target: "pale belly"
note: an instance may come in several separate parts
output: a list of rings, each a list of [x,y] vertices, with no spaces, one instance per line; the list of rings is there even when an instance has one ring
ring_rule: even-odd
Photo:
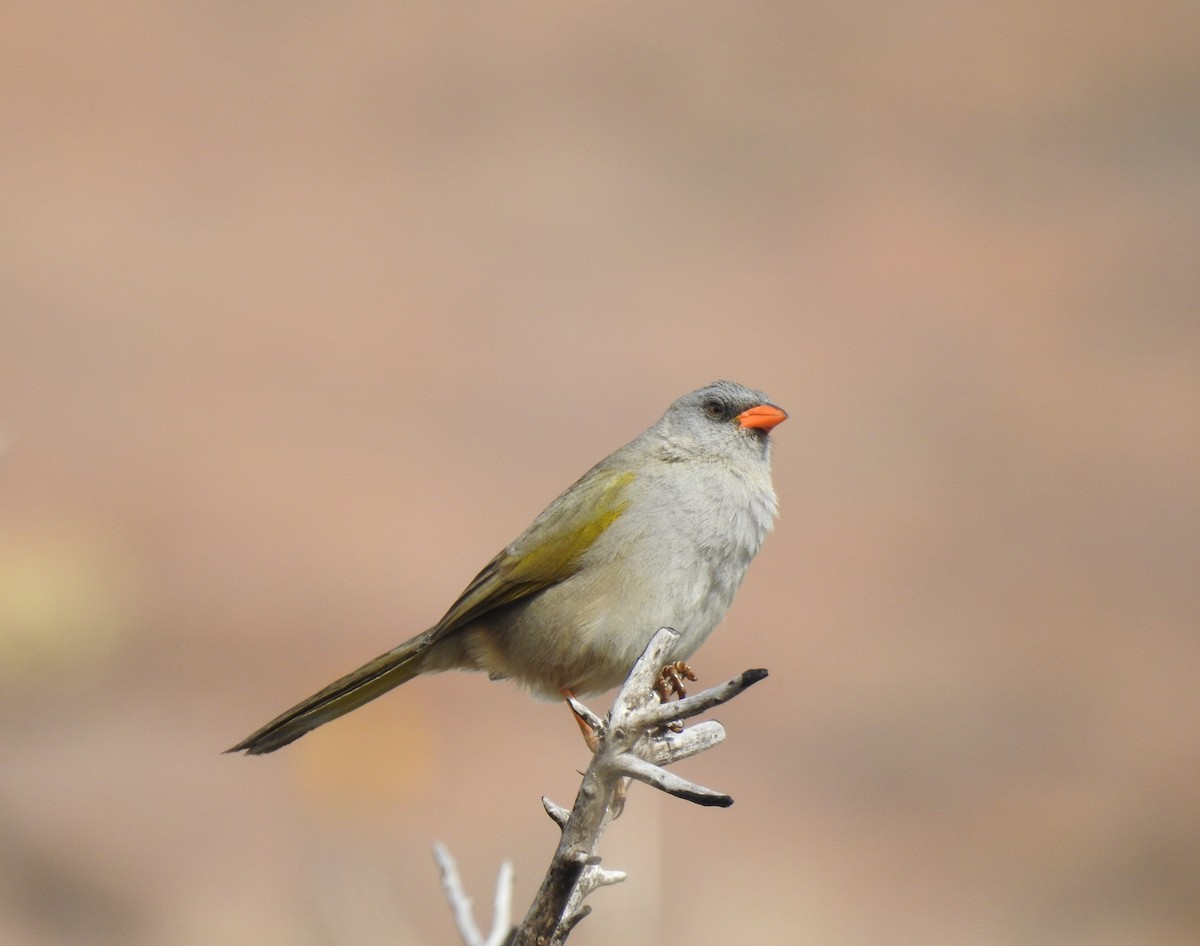
[[[689,659],[724,617],[750,562],[747,555],[744,563],[725,562],[720,570],[699,566],[658,575],[650,588],[628,580],[613,588],[599,588],[579,576],[547,589],[529,600],[488,616],[486,622],[467,631],[467,649],[473,665],[495,677],[510,678],[546,698],[558,698],[565,688],[580,696],[603,692],[621,684],[655,632],[665,625],[673,628],[681,635],[667,662]]]

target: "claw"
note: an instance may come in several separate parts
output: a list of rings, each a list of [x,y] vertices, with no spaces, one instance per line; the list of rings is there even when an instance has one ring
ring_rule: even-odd
[[[623,813],[631,782],[631,779],[627,777],[622,777],[617,780],[614,790],[611,806],[614,819],[619,818]]]

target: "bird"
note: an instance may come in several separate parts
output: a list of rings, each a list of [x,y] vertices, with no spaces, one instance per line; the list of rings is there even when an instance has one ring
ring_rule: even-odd
[[[453,669],[485,671],[491,679],[510,679],[545,700],[596,695],[621,684],[659,627],[673,627],[679,636],[667,658],[678,690],[681,670],[694,679],[686,663],[726,614],[755,554],[772,528],[779,508],[770,470],[770,432],[789,415],[763,393],[730,381],[717,381],[677,398],[654,425],[595,465],[546,507],[517,538],[486,564],[436,624],[318,691],[225,751],[256,755],[272,752],[419,675]]]

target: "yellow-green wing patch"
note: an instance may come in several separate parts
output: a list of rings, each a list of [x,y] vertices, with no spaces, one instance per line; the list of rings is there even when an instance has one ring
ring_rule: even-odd
[[[526,597],[575,573],[583,554],[624,512],[628,501],[621,496],[636,475],[631,472],[615,474],[605,471],[593,471],[577,482],[541,515],[519,539],[497,556],[476,576],[434,629],[438,636],[465,625],[488,612]]]

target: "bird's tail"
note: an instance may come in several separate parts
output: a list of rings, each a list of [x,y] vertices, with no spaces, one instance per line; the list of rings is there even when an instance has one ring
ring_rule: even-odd
[[[366,703],[423,672],[421,657],[434,639],[432,631],[427,631],[402,644],[334,682],[312,696],[283,713],[225,752],[243,751],[250,755],[269,753],[290,743],[306,733]]]

